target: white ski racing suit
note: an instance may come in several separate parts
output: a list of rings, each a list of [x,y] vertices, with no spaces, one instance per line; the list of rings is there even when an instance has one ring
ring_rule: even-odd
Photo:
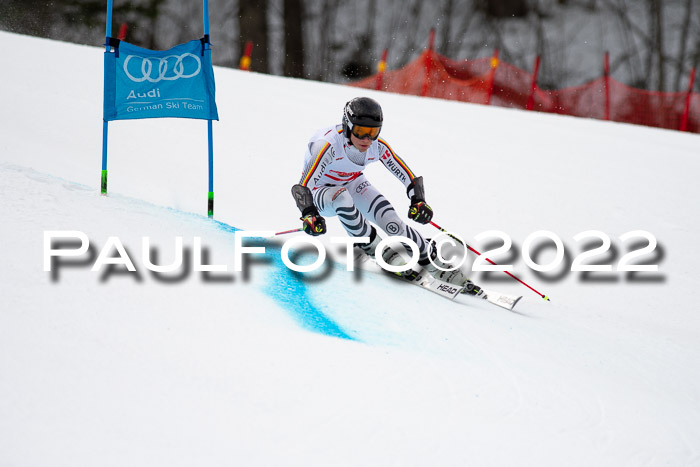
[[[429,254],[429,245],[421,234],[409,226],[399,217],[391,204],[369,181],[362,172],[368,164],[380,161],[407,189],[415,177],[409,168],[382,138],[373,141],[368,150],[363,153],[353,146],[343,134],[342,125],[337,125],[319,130],[313,135],[308,144],[306,152],[303,172],[299,183],[312,191],[313,202],[322,217],[337,217],[349,235],[355,237],[366,237],[370,235],[371,227],[368,220],[391,236],[404,236],[412,240],[418,245],[420,253],[419,261],[426,262]]]

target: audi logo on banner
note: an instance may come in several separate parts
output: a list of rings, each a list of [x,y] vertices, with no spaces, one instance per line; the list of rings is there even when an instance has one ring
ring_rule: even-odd
[[[154,83],[164,80],[169,81],[173,81],[182,78],[191,78],[199,74],[201,70],[201,62],[198,56],[191,53],[185,53],[181,55],[172,55],[161,58],[148,58],[135,55],[128,55],[124,61],[123,68],[126,75],[130,80],[137,83],[147,81]]]

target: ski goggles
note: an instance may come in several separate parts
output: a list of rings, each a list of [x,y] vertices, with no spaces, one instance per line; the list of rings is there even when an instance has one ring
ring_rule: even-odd
[[[353,135],[359,139],[364,139],[368,138],[375,141],[378,137],[381,129],[381,127],[370,127],[364,126],[354,125],[351,131]]]

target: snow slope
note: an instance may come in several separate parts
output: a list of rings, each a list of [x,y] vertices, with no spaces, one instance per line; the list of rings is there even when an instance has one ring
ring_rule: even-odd
[[[289,187],[298,180],[305,141],[317,128],[338,120],[343,103],[359,91],[353,88],[216,68],[217,98],[221,120],[214,125],[216,221],[206,219],[206,122],[167,119],[110,124],[109,196],[100,196],[102,50],[0,32],[0,58],[14,66],[4,73],[0,90],[0,253],[0,465],[700,465],[700,329],[697,257],[700,137],[670,131],[398,95],[370,93],[383,105],[386,121],[382,134],[424,180],[436,222],[486,251],[495,239],[474,240],[481,231],[502,230],[514,240],[512,251],[492,259],[515,264],[515,274],[553,298],[551,304],[503,275],[472,274],[479,283],[524,297],[514,314],[485,303],[457,304],[377,274],[348,273],[328,237],[322,237],[334,259],[322,273],[306,278],[290,272],[279,259],[283,238],[258,243],[268,248],[242,273],[233,272],[234,230],[287,230],[300,225]],[[614,266],[631,247],[619,235],[639,229],[653,233],[660,245],[641,262],[660,265],[658,273],[584,273],[567,270],[586,242],[572,239],[579,231],[599,230],[611,237],[614,253],[597,259]],[[519,256],[527,235],[547,229],[563,239],[567,254],[564,266],[548,274],[536,274]],[[45,231],[78,230],[90,238],[89,253],[49,272],[43,271]],[[138,271],[90,267],[113,235],[120,239]],[[174,261],[176,237],[182,237],[187,265],[174,273],[153,274],[145,268],[143,238],[148,236],[156,265]],[[365,171],[402,212],[407,206],[403,187],[378,164]],[[229,271],[206,274],[192,270],[196,238],[201,238],[205,264],[226,265]],[[541,265],[553,258],[554,248],[542,247],[536,256]],[[330,219],[331,235],[342,235],[340,224]],[[430,226],[418,226],[427,235],[436,235]]]

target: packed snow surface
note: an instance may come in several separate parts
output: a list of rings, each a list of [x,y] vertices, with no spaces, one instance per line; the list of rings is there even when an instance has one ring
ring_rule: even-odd
[[[700,465],[700,274],[698,270],[700,137],[694,134],[360,90],[356,88],[215,68],[220,121],[214,123],[215,219],[207,219],[207,122],[169,119],[114,122],[109,125],[109,196],[99,195],[102,144],[102,50],[0,32],[0,57],[5,65],[0,92],[0,254],[0,465],[24,466],[347,465],[578,465],[583,466]],[[329,237],[345,235],[337,219],[328,219],[330,234],[320,238],[331,256],[317,273],[294,274],[281,262],[281,246],[301,232],[245,244],[265,248],[265,254],[251,255],[243,272],[234,272],[235,231],[283,231],[301,226],[289,188],[299,180],[306,140],[318,128],[338,122],[344,102],[362,92],[379,100],[386,116],[382,135],[424,181],[436,222],[484,252],[503,243],[487,231],[500,230],[514,241],[509,251],[490,256],[498,263],[513,264],[515,275],[551,298],[551,303],[501,273],[471,273],[472,279],[488,288],[525,296],[513,313],[476,299],[458,304],[380,274],[346,271],[344,256]],[[554,271],[538,273],[522,259],[528,235],[546,230],[561,240],[565,255]],[[90,248],[78,257],[57,259],[45,272],[46,234],[55,230],[83,233]],[[409,207],[403,187],[380,163],[364,172],[402,214]],[[609,272],[571,272],[576,257],[603,244],[597,237],[573,238],[592,229],[611,241],[611,249],[581,262],[612,265]],[[658,265],[658,272],[618,272],[622,257],[649,244],[646,237],[620,238],[641,229],[657,240],[657,245],[630,263]],[[556,259],[554,242],[540,235],[529,253],[542,266]],[[184,265],[172,273],[153,273],[146,264],[172,264],[183,250]],[[106,263],[119,256],[120,244],[137,271]],[[196,264],[219,266],[227,271],[198,272]],[[431,226],[415,226],[428,237],[439,233]],[[75,239],[53,247],[78,248]]]

